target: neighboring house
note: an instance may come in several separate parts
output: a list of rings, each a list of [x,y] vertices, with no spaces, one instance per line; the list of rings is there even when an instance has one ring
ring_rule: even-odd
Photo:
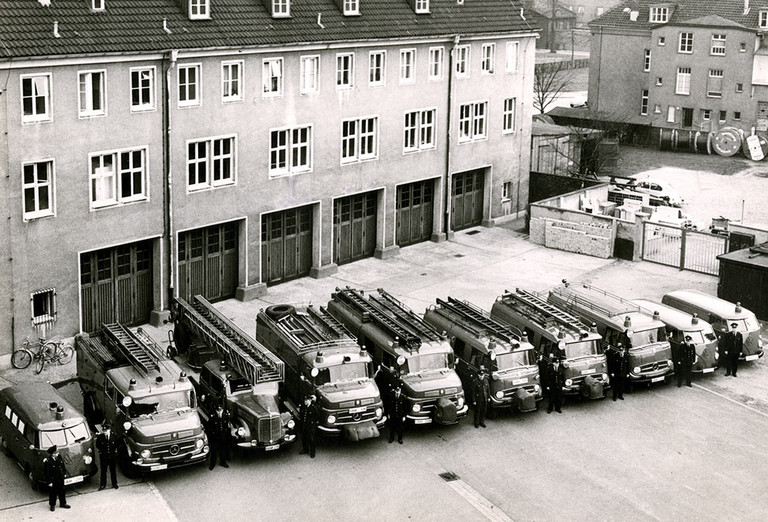
[[[589,24],[592,36],[588,102],[590,109],[615,121],[658,128],[687,129],[693,131],[715,131],[725,126],[734,126],[748,131],[755,127],[764,130],[768,127],[768,43],[764,39],[764,32],[768,30],[768,5],[742,0],[656,2],[632,0],[621,4]]]
[[[564,0],[560,3],[576,15],[576,27],[581,28],[586,28],[588,23],[592,20],[604,14],[621,2],[619,0]]]
[[[0,172],[0,297],[0,364],[25,335],[67,336],[96,330],[104,322],[159,324],[167,315],[172,296],[253,299],[272,285],[300,277],[330,275],[341,265],[371,256],[385,258],[416,242],[449,238],[455,231],[524,214],[528,186],[536,25],[522,17],[519,4],[503,0],[295,0],[0,0]]]
[[[549,49],[570,49],[573,35],[572,30],[576,25],[576,14],[557,1],[547,0],[529,0],[524,11],[526,18],[533,20],[541,28],[540,37],[536,44],[538,48]]]

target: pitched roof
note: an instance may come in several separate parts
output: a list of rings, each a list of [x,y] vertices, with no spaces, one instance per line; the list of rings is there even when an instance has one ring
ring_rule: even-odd
[[[89,0],[50,0],[50,6],[42,6],[38,0],[0,0],[0,58],[111,52],[148,52],[172,49],[231,48],[316,42],[363,41],[381,39],[430,37],[459,34],[504,34],[539,31],[535,22],[521,17],[521,2],[508,0],[469,0],[458,6],[456,0],[430,0],[430,14],[415,15],[407,0],[360,0],[360,16],[343,16],[333,0],[292,0],[290,10],[291,18],[271,18],[261,0],[211,0],[211,18],[207,20],[189,20],[182,7],[182,0],[106,0],[106,11],[92,13]],[[54,22],[58,22],[58,37],[54,37]],[[169,31],[164,31],[164,19]]]
[[[744,0],[712,0],[708,1],[694,0],[678,0],[674,2],[665,2],[657,0],[627,0],[592,21],[588,24],[590,28],[605,27],[640,29],[649,29],[663,25],[704,25],[701,20],[708,17],[713,24],[717,22],[717,17],[724,19],[724,27],[740,27],[757,30],[760,5],[752,5],[746,14],[744,8]],[[665,24],[649,24],[650,7],[668,5],[670,9],[669,21]],[[638,15],[635,21],[630,20],[630,11],[637,11]]]

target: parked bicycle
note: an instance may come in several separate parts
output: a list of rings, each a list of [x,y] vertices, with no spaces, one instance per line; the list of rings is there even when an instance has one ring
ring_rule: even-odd
[[[41,373],[46,363],[56,363],[61,365],[69,363],[72,359],[74,355],[74,348],[60,340],[48,340],[41,338],[36,342],[31,341],[27,336],[22,343],[21,348],[13,352],[11,362],[14,367],[20,369],[27,368],[34,359],[35,363],[35,370],[37,374]]]

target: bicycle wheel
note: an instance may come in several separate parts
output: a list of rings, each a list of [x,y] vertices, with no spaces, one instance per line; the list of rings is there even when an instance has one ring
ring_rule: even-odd
[[[72,359],[74,354],[74,350],[72,346],[65,344],[61,344],[58,349],[58,356],[57,360],[58,364],[63,365],[69,363]]]
[[[33,356],[29,350],[25,349],[21,349],[14,352],[11,360],[13,367],[19,369],[23,369],[27,368],[30,364],[32,360]]]
[[[42,346],[40,350],[35,356],[36,364],[35,368],[36,374],[40,374],[45,366],[46,358],[45,351]]]

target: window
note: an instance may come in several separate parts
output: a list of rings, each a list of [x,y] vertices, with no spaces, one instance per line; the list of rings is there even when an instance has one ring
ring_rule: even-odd
[[[431,47],[429,50],[429,80],[442,80],[443,76],[444,48],[442,47]]]
[[[385,84],[385,75],[386,53],[385,51],[373,51],[369,53],[369,85],[374,86],[380,86]],[[402,61],[402,54],[401,59]]]
[[[337,54],[336,61],[336,83],[337,89],[350,89],[353,87],[354,69],[354,53],[343,53],[341,54]]]
[[[22,166],[23,176],[22,184],[23,198],[23,218],[25,221],[42,217],[54,215],[53,202],[53,160],[48,160],[39,162],[25,164]]]
[[[654,113],[659,114],[661,113],[661,105],[659,104],[655,104],[654,107]]]
[[[241,89],[243,65],[243,61],[226,61],[222,63],[222,102],[242,101],[243,97]]]
[[[93,71],[81,72],[78,74],[79,82],[79,115],[83,117],[98,116],[106,114],[105,99],[105,81],[106,71]]]
[[[666,23],[668,20],[668,7],[650,7],[649,22],[652,23]]]
[[[741,42],[740,45],[739,52],[746,52],[746,42]]]
[[[359,0],[343,0],[343,14],[346,16],[353,15],[357,15],[360,13],[359,8]]]
[[[210,14],[210,9],[209,0],[189,0],[189,19],[205,19],[209,18]]]
[[[21,91],[22,121],[26,123],[49,120],[52,118],[51,109],[51,73],[36,75],[25,75],[21,76]]]
[[[56,317],[56,293],[54,289],[47,289],[37,291],[31,294],[31,308],[32,322],[37,325],[43,323],[52,322]],[[23,426],[19,429],[23,430]]]
[[[675,94],[690,95],[690,89],[691,69],[688,67],[679,67],[677,71],[676,89]]]
[[[710,69],[709,72],[707,84],[707,97],[722,97],[722,92],[723,70]]]
[[[674,106],[670,106],[668,107],[667,118],[667,122],[672,123],[676,122],[675,121],[675,116],[676,110]]]
[[[367,117],[356,119],[346,120],[342,121],[341,160],[342,163],[349,163],[372,159],[376,159],[378,142],[377,134],[378,130],[378,117]]]
[[[734,111],[734,120],[738,120],[737,121],[741,120],[741,112],[739,111]]]
[[[178,103],[180,107],[197,106],[201,104],[200,95],[201,64],[192,64],[190,65],[181,65],[178,69]]]
[[[736,83],[736,93],[742,93],[743,91],[743,83]]]
[[[641,105],[640,114],[643,115],[647,115],[648,113],[649,99],[649,92],[647,89],[643,89],[645,90],[642,90],[641,101]]]
[[[679,46],[678,53],[693,53],[693,33],[687,32],[681,32],[679,36]]]
[[[133,68],[130,70],[131,84],[131,110],[135,112],[150,110],[155,108],[155,67],[143,67],[141,68]]]
[[[223,137],[187,142],[187,170],[188,176],[187,189],[191,191],[226,185],[231,185],[235,183],[236,162],[236,144],[235,137]]]
[[[272,0],[272,16],[276,18],[285,17],[290,17],[290,0]]]
[[[659,36],[657,42],[659,46],[665,46],[666,40],[664,36]]]
[[[272,58],[270,59],[264,59],[262,69],[263,95],[264,98],[275,97],[279,97],[283,95],[283,58]]]
[[[504,100],[503,113],[503,119],[502,134],[508,134],[513,133],[516,129],[516,98],[509,98]]]
[[[711,119],[711,110],[709,109],[702,109],[701,112],[701,120],[704,121],[710,121]]]
[[[463,45],[456,48],[456,73],[457,77],[468,77],[469,75],[470,45]]]
[[[512,193],[513,185],[511,181],[506,181],[508,182],[503,182],[502,187],[502,193],[501,197],[502,201],[508,201],[511,199]]]
[[[486,129],[487,102],[477,102],[460,106],[459,121],[459,142],[464,142],[480,140],[487,138]]]
[[[415,13],[418,14],[422,14],[429,13],[429,0],[415,0]]]
[[[658,86],[662,86],[663,84],[663,78],[661,77],[657,77],[656,81],[656,85]]]
[[[643,70],[644,72],[648,72],[650,71],[651,63],[651,50],[649,49],[645,49],[644,54],[644,61]]]
[[[142,200],[147,198],[146,185],[147,176],[146,149],[136,149],[103,152],[90,155],[90,201],[92,209]]]
[[[577,13],[582,14],[584,13],[584,7],[583,5],[579,5],[578,7],[577,5]]]
[[[415,49],[400,50],[400,83],[404,84],[415,83],[414,73],[416,54]]]
[[[506,65],[505,69],[507,73],[516,73],[518,68],[519,42],[507,42],[506,49]]]
[[[604,8],[602,7],[597,7],[596,11],[596,15],[598,16],[602,16],[604,13]]]
[[[493,42],[489,44],[483,44],[482,48],[481,69],[481,74],[493,74],[495,70],[495,54],[496,46]]]
[[[312,129],[310,125],[293,128],[272,130],[270,134],[270,177],[274,176],[312,171]]]
[[[762,29],[768,29],[768,11],[763,10],[759,12],[759,27]]]
[[[303,94],[311,93],[319,91],[319,56],[302,56],[300,60],[300,92]]]
[[[726,53],[726,34],[712,34],[711,50],[711,54],[714,55],[724,56]]]
[[[405,113],[404,128],[404,152],[412,152],[422,150],[435,149],[435,131],[436,109],[427,109]]]
[[[92,0],[91,5],[91,10],[94,11],[104,11],[105,9],[105,0]]]
[[[726,111],[722,110],[720,111],[719,112],[719,122],[725,122],[726,120],[727,115]]]

